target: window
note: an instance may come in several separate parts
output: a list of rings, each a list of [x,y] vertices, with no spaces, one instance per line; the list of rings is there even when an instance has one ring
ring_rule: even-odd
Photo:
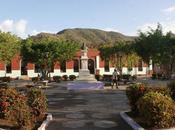
[[[66,61],[63,61],[60,65],[60,71],[62,72],[66,72]]]
[[[105,61],[104,70],[105,68],[105,72],[109,72],[109,60],[105,60],[104,63]]]
[[[6,73],[11,73],[12,72],[11,61],[10,63],[6,65]]]
[[[138,63],[138,71],[143,71],[143,65],[142,60],[139,60]]]
[[[40,73],[40,66],[36,64],[35,65],[35,73]]]
[[[75,59],[74,62],[74,72],[79,72],[79,63],[78,59]]]

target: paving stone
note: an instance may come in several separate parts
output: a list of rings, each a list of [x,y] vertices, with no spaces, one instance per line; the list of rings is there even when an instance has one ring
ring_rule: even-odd
[[[48,102],[49,105],[57,104],[57,102],[53,101]]]
[[[98,121],[94,122],[94,124],[96,127],[105,128],[110,128],[118,126],[117,125],[117,123],[112,121],[106,120],[100,120],[102,121]]]
[[[86,116],[84,114],[78,113],[71,113],[73,114],[68,114],[67,113],[66,118],[79,119],[84,118]]]
[[[60,101],[65,100],[65,98],[49,98],[48,101]]]
[[[87,122],[83,120],[79,120],[77,121],[68,121],[63,123],[64,128],[65,127],[72,128],[77,128],[84,127],[86,123]]]
[[[93,118],[102,119],[112,118],[111,117],[111,115],[107,113],[96,113],[92,115]]]

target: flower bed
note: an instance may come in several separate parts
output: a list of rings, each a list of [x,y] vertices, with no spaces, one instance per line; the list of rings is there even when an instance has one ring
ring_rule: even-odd
[[[153,88],[149,88],[142,84],[135,84],[126,89],[126,93],[127,97],[128,97],[131,108],[131,112],[123,113],[121,113],[122,118],[126,121],[133,127],[137,127],[133,129],[139,129],[140,125],[136,124],[138,123],[146,129],[158,129],[162,128],[166,129],[167,128],[171,128],[175,126],[175,104],[172,98],[171,97],[171,91],[167,88],[158,88],[160,87]],[[135,123],[134,124],[135,120],[137,123]],[[132,119],[128,118],[131,117]],[[143,129],[144,128],[140,128],[141,129]]]
[[[47,108],[46,100],[45,96],[41,90],[37,89],[32,89],[34,88],[29,89],[27,93],[26,94],[22,94],[16,91],[16,89],[12,88],[1,88],[0,91],[0,120],[3,120],[0,122],[0,126],[10,127],[15,130],[15,129],[22,130],[30,130],[36,127],[35,125],[39,123],[37,122],[41,122],[45,119],[45,115]],[[8,123],[2,124],[3,121]]]

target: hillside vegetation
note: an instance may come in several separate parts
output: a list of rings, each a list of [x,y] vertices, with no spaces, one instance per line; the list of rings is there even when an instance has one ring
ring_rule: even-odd
[[[119,41],[133,41],[136,37],[127,36],[117,32],[109,32],[101,30],[95,29],[84,29],[77,28],[73,29],[66,29],[61,31],[56,34],[45,33],[41,33],[35,36],[32,36],[32,38],[36,39],[52,37],[53,38],[67,40],[71,40],[81,44],[84,43],[86,43],[88,47],[98,47],[104,44],[113,44]]]

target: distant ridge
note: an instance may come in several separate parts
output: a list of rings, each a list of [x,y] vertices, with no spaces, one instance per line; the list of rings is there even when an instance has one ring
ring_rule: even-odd
[[[74,29],[66,29],[61,31],[56,34],[46,33],[41,33],[35,36],[32,36],[32,38],[36,39],[40,39],[42,37],[54,37],[59,39],[70,40],[74,41],[81,44],[84,43],[86,43],[88,47],[92,47],[91,48],[95,47],[97,48],[102,45],[107,44],[113,44],[117,42],[118,41],[132,41],[137,37],[127,36],[117,32],[109,31],[110,32],[97,29],[92,29],[80,28],[76,28]]]

